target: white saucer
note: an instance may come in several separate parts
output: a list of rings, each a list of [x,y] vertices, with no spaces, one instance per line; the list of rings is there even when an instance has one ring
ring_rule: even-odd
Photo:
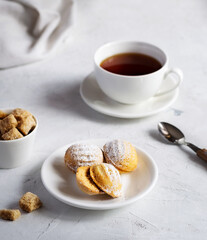
[[[143,103],[139,104],[130,105],[124,104],[119,103],[111,99],[103,93],[98,84],[95,78],[93,73],[85,78],[81,85],[80,90],[80,94],[85,103],[93,109],[101,113],[111,116],[122,118],[137,118],[149,116],[160,112],[171,106],[178,96],[179,90],[177,89],[167,94],[160,96],[154,97]],[[169,76],[164,82],[162,87],[161,87],[160,91],[164,91],[164,90],[169,88],[173,83],[173,79]]]
[[[143,150],[135,146],[137,152],[139,156],[139,161],[138,168],[133,172],[121,175],[121,178],[123,186],[123,193],[121,197],[114,199],[105,194],[101,195],[91,196],[84,193],[79,189],[76,182],[76,178],[75,174],[66,167],[64,163],[64,154],[68,147],[75,143],[72,143],[58,149],[47,158],[43,164],[41,171],[41,175],[42,181],[46,189],[57,199],[67,204],[80,208],[88,209],[99,210],[111,209],[121,207],[132,203],[146,195],[154,186],[157,180],[158,176],[158,170],[156,164],[151,156],[149,155]],[[104,144],[109,140],[107,139],[95,139],[91,140],[87,140],[78,142],[78,143],[82,143],[95,144],[102,148]]]

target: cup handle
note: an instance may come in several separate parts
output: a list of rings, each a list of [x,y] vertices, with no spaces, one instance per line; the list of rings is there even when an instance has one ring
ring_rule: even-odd
[[[167,90],[160,92],[156,93],[155,96],[160,96],[168,93],[174,90],[180,85],[183,80],[183,72],[178,68],[172,68],[170,69],[165,73],[164,80],[171,74],[178,76],[176,78],[176,82],[174,86]]]

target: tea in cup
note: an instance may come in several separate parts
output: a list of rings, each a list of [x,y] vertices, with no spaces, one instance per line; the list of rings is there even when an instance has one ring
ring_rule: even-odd
[[[132,41],[120,41],[106,44],[99,48],[96,52],[94,57],[95,67],[95,77],[102,91],[110,98],[121,103],[132,104],[140,103],[149,99],[154,96],[163,95],[176,89],[182,81],[183,77],[182,71],[177,68],[168,68],[168,58],[164,51],[154,45],[148,43]],[[162,84],[170,74],[177,75],[175,84],[163,92],[158,92]]]

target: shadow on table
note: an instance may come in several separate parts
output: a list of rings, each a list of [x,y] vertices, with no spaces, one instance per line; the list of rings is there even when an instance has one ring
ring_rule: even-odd
[[[198,165],[205,169],[206,171],[207,169],[207,162],[206,162],[198,157],[195,152],[194,152],[187,147],[185,146],[177,146],[177,147],[182,149],[180,150],[185,152],[187,157],[193,162],[197,165]],[[175,144],[168,142],[165,138],[161,136],[158,130],[151,130],[150,129],[149,134],[154,140],[164,143],[163,144],[171,145],[171,146]]]
[[[77,82],[72,82],[74,83],[67,86],[64,81],[64,83],[52,83],[48,86],[46,86],[48,90],[47,91],[45,102],[42,103],[48,107],[53,108],[57,111],[67,111],[70,115],[72,112],[74,116],[75,115],[79,117],[88,119],[92,121],[105,123],[109,122],[111,123],[115,123],[118,119],[120,124],[127,124],[130,122],[139,122],[144,120],[146,118],[132,119],[125,119],[117,118],[109,116],[99,113],[87,106],[81,98],[79,91],[80,87],[80,80],[77,80]]]

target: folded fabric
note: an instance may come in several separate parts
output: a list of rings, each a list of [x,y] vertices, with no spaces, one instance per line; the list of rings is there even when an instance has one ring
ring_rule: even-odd
[[[69,36],[68,31],[72,23],[73,15],[73,0],[4,0],[0,0],[0,69],[3,69],[18,66],[40,60],[44,58],[59,48],[64,41]]]

